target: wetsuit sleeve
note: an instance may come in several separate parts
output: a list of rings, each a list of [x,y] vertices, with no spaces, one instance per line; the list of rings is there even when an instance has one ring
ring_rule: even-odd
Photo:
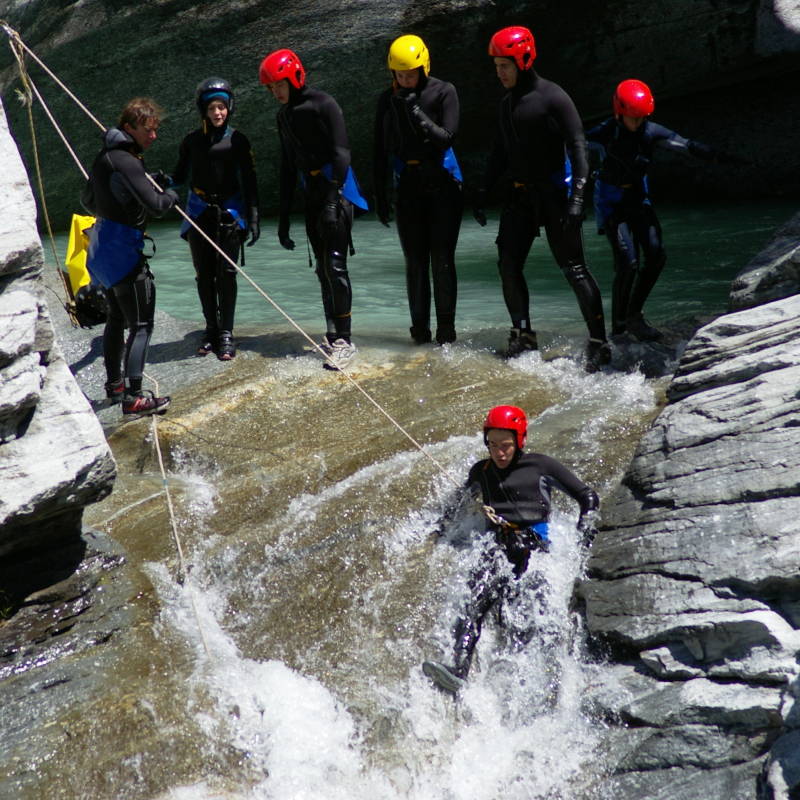
[[[718,151],[704,144],[687,139],[674,132],[662,126],[651,123],[648,123],[648,132],[652,134],[655,144],[662,148],[677,151],[681,151],[705,160],[715,161]]]
[[[490,505],[490,498],[487,497],[484,490],[484,481],[481,480],[486,461],[482,460],[473,465],[466,480],[465,485],[468,494],[482,502],[485,505]]]
[[[338,105],[331,97],[327,97],[326,101],[321,105],[320,112],[321,119],[328,133],[333,156],[331,181],[341,190],[344,185],[350,165],[350,152],[343,115]]]
[[[480,185],[480,190],[489,191],[495,184],[508,168],[508,158],[504,142],[500,113],[498,111],[498,118],[495,132],[489,157],[484,175]]]
[[[420,125],[423,134],[435,147],[444,152],[450,148],[458,131],[460,116],[460,109],[457,94],[453,85],[444,83],[441,87],[441,91],[437,98],[437,103],[440,119],[438,124],[421,108],[414,112],[414,116]]]
[[[373,139],[373,156],[372,160],[374,191],[378,205],[386,205],[386,188],[388,167],[391,154],[391,125],[389,101],[391,90],[381,95],[379,99],[376,114]]]
[[[232,142],[236,151],[244,197],[244,201],[246,209],[257,209],[259,204],[254,154],[251,144],[245,135],[237,130],[232,134]]]
[[[172,183],[171,184],[173,188],[178,188],[184,185],[188,179],[191,169],[191,153],[189,143],[192,133],[183,139],[179,148],[179,154],[177,163],[170,178]]]
[[[91,215],[98,216],[96,205],[93,180],[90,177],[82,194],[80,200],[82,207]]]
[[[286,141],[282,132],[280,134],[281,144],[281,156],[279,180],[279,204],[280,226],[288,232],[289,226],[289,221],[297,179],[297,170],[292,149]]]
[[[543,466],[546,470],[549,482],[573,498],[580,506],[581,516],[599,507],[599,498],[592,488],[587,485],[562,464],[555,459],[542,455]]]
[[[173,196],[167,193],[158,193],[150,181],[140,160],[132,155],[126,154],[125,161],[115,165],[116,169],[110,181],[110,188],[113,194],[123,207],[129,208],[132,201],[136,202],[150,215],[156,217],[163,217],[174,204]]]
[[[572,179],[571,196],[582,196],[584,187],[589,173],[588,150],[584,129],[577,111],[570,97],[561,89],[557,94],[551,108],[551,115],[565,140],[572,167]]]

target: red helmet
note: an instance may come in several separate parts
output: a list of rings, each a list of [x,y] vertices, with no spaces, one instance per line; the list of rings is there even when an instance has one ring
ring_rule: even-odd
[[[619,84],[613,97],[613,110],[615,115],[621,115],[633,118],[642,118],[651,115],[654,109],[654,99],[649,87],[639,80],[626,80]]]
[[[527,419],[523,410],[513,406],[503,405],[492,408],[487,415],[484,425],[484,442],[488,447],[488,432],[492,429],[498,429],[516,432],[518,449],[523,449],[527,436]]]
[[[261,84],[267,85],[286,79],[297,89],[303,88],[305,80],[305,71],[297,55],[289,49],[282,49],[272,53],[265,58],[260,66],[259,75]]]
[[[525,71],[531,68],[536,55],[534,39],[529,29],[519,26],[511,26],[503,29],[495,33],[490,41],[488,52],[490,56],[513,59],[520,71]]]

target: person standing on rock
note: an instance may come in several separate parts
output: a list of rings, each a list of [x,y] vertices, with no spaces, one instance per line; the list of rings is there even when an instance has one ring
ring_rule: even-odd
[[[351,232],[355,207],[362,213],[369,209],[350,166],[350,151],[342,112],[333,98],[326,93],[306,86],[304,69],[298,56],[290,49],[282,49],[269,54],[260,65],[260,80],[282,105],[276,116],[281,145],[279,242],[286,250],[294,250],[294,241],[289,237],[291,209],[299,171],[305,195],[305,227],[316,262],[316,273],[321,285],[327,332],[320,346],[328,358],[324,365],[327,369],[343,369],[356,357],[357,350],[351,339],[352,290],[347,267],[348,248],[353,255]]]
[[[613,97],[614,116],[589,131],[586,136],[589,147],[600,151],[602,161],[595,185],[594,200],[598,233],[607,235],[613,254],[615,274],[612,292],[612,335],[628,333],[642,341],[652,342],[663,340],[663,333],[646,322],[642,309],[662,271],[666,261],[661,228],[648,196],[647,172],[657,146],[719,163],[744,164],[744,160],[683,137],[649,120],[654,108],[654,98],[647,85],[637,80],[625,80],[619,84]],[[640,265],[639,251],[642,250],[644,263]]]
[[[156,295],[153,276],[143,252],[147,216],[162,217],[179,199],[171,188],[162,193],[156,190],[147,175],[141,156],[156,141],[162,110],[153,100],[137,97],[125,106],[116,127],[105,132],[102,149],[94,161],[81,203],[97,220],[90,230],[87,268],[93,281],[104,287],[108,305],[108,314],[103,336],[104,359],[107,376],[106,395],[113,403],[122,400],[122,415],[141,415],[164,412],[170,403],[170,397],[155,397],[153,393],[142,389],[143,376],[149,343],[153,332]],[[126,325],[130,331],[126,343],[124,334]]]
[[[452,143],[458,131],[460,114],[457,94],[453,85],[430,76],[430,54],[421,38],[407,34],[395,40],[390,47],[388,63],[394,82],[379,98],[374,132],[373,169],[377,217],[388,228],[391,220],[386,191],[387,167],[392,160],[396,193],[395,210],[399,237],[405,258],[407,288],[411,318],[410,335],[416,344],[431,342],[430,317],[431,291],[429,273],[432,273],[437,323],[436,342],[443,345],[456,341],[455,320],[457,284],[455,254],[463,210],[463,196],[461,172],[452,149]]]
[[[246,136],[229,124],[235,108],[234,94],[228,82],[220,78],[210,78],[197,85],[195,103],[201,118],[201,127],[184,138],[180,146],[178,162],[171,176],[160,176],[161,187],[181,187],[192,176],[186,212],[209,238],[235,263],[245,240],[249,237],[248,246],[255,244],[260,235],[258,197],[253,151]],[[199,356],[215,352],[221,361],[233,360],[235,353],[233,331],[237,289],[236,270],[203,235],[185,220],[180,234],[188,240],[196,275],[197,288],[206,325],[198,350]]]
[[[489,451],[489,458],[479,461],[471,468],[467,481],[467,489],[487,507],[488,530],[494,534],[494,541],[482,555],[479,565],[471,574],[468,582],[470,594],[462,614],[456,623],[453,661],[451,665],[430,661],[423,662],[423,672],[442,689],[455,693],[464,686],[473,653],[480,636],[483,619],[493,605],[504,597],[527,568],[531,554],[536,551],[548,552],[549,544],[548,522],[551,505],[551,490],[556,487],[571,497],[580,505],[579,528],[588,547],[595,537],[594,516],[600,502],[595,491],[554,458],[540,454],[523,452],[527,437],[527,417],[521,408],[503,405],[492,408],[487,415],[483,429],[485,443]]]
[[[612,360],[606,337],[602,302],[598,285],[586,265],[582,230],[584,194],[588,173],[588,154],[581,120],[571,99],[559,86],[538,76],[533,66],[536,54],[533,36],[527,28],[514,26],[499,30],[491,39],[488,53],[493,56],[497,75],[505,91],[501,99],[496,131],[486,171],[476,200],[475,218],[482,227],[486,225],[485,209],[488,192],[504,173],[508,173],[508,186],[497,239],[500,273],[504,297],[512,322],[507,354],[512,357],[538,348],[537,338],[531,324],[528,289],[523,270],[533,242],[543,224],[552,254],[574,292],[589,331],[586,370],[593,373]]]

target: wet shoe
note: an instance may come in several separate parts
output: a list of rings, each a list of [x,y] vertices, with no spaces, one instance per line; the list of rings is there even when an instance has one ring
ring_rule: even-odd
[[[125,386],[124,379],[122,377],[117,381],[105,383],[105,394],[111,405],[115,405],[121,403],[123,399]]]
[[[411,327],[410,332],[412,339],[414,345],[422,345],[430,343],[432,340],[431,330],[424,330]]]
[[[231,331],[222,331],[219,336],[219,342],[217,354],[219,360],[226,361],[232,360],[235,356],[236,350]]]
[[[456,342],[456,332],[454,327],[450,326],[445,326],[441,327],[438,327],[436,331],[436,342],[440,345],[442,345]]]
[[[640,312],[634,316],[630,317],[626,320],[626,327],[628,332],[641,342],[659,342],[663,340],[664,334],[658,329],[652,326],[646,321],[642,312]]]
[[[510,335],[508,340],[507,355],[508,358],[514,358],[525,352],[538,350],[538,343],[535,331],[522,331],[517,328],[511,328]]]
[[[467,685],[467,681],[457,676],[451,669],[440,663],[431,661],[425,661],[422,665],[422,669],[425,675],[435,683],[440,688],[452,694],[456,694]]]
[[[218,336],[218,330],[206,327],[201,339],[201,340],[197,353],[200,356],[204,356],[213,352],[217,344]]]
[[[587,358],[585,371],[590,374],[599,371],[602,367],[611,363],[611,351],[609,343],[590,338],[587,347]]]
[[[320,346],[326,353],[329,359],[324,362],[323,367],[330,370],[341,370],[349,364],[357,354],[357,349],[355,345],[343,339],[337,339],[330,344],[326,341]]]
[[[147,415],[164,413],[170,405],[170,396],[155,397],[153,392],[146,391],[138,395],[131,397],[127,397],[123,400],[122,407],[122,412],[124,416],[131,415],[145,416]]]

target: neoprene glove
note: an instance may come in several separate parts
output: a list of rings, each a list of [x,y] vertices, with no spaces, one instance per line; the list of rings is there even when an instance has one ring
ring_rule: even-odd
[[[179,204],[180,199],[178,193],[173,189],[169,188],[165,190],[164,194],[169,197],[172,201],[170,207],[170,208],[174,206]]]
[[[172,184],[172,180],[170,176],[166,174],[162,169],[157,172],[152,174],[151,176],[158,186],[163,190],[171,188]]]
[[[591,510],[581,515],[577,524],[577,528],[582,535],[583,543],[585,547],[590,548],[597,534],[596,524],[597,510]]]
[[[284,249],[291,251],[295,249],[295,243],[289,236],[290,223],[288,219],[281,219],[279,223],[278,234],[279,242]]]
[[[250,238],[247,244],[248,247],[254,245],[260,237],[260,230],[259,213],[257,207],[250,210],[250,221],[247,230],[247,234]]]
[[[380,197],[376,195],[375,198],[376,215],[381,224],[388,228],[390,223],[393,221],[390,212],[389,204],[385,196]]]
[[[321,238],[326,239],[331,237],[335,234],[338,222],[341,207],[340,194],[336,188],[332,188],[329,194],[324,207],[320,213],[317,223],[318,232]]]
[[[583,196],[574,194],[570,198],[566,215],[563,220],[564,228],[566,232],[570,233],[580,228],[586,217],[583,207]]]
[[[486,201],[487,193],[485,189],[481,189],[478,191],[474,209],[474,217],[481,227],[485,227],[487,223],[485,212]]]

